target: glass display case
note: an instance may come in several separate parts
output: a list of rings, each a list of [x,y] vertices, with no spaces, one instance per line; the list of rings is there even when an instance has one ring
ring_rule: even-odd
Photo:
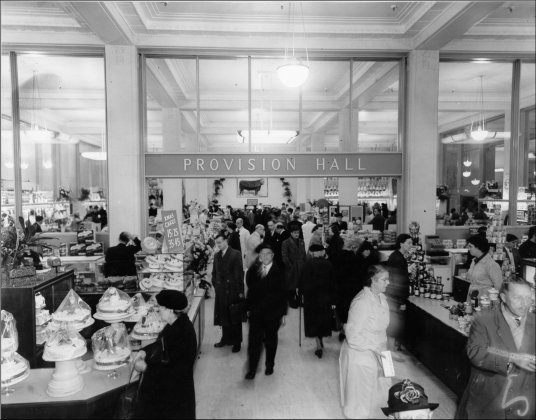
[[[46,307],[52,313],[57,309],[72,288],[74,277],[74,272],[70,270],[65,272],[61,273],[51,279],[44,280],[32,286],[22,287],[3,287],[1,290],[1,305],[3,309],[13,314],[17,322],[17,328],[19,332],[19,346],[18,353],[30,362],[31,369],[44,366],[41,357],[43,350],[43,346],[37,343],[37,333],[38,321],[36,318],[37,313],[36,308]],[[40,295],[37,295],[39,300],[36,306],[36,295],[39,291]],[[44,298],[44,306],[41,300]]]

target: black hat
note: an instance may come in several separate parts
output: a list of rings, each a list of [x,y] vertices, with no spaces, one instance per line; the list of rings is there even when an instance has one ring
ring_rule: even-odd
[[[176,310],[184,310],[188,305],[188,301],[184,293],[176,290],[163,290],[156,295],[156,299],[159,305],[163,306],[169,309]]]
[[[300,224],[293,221],[294,222],[290,222],[288,227],[290,232],[299,231],[301,230],[301,226]]]
[[[334,215],[336,217],[343,217],[343,214],[339,212]]]
[[[428,403],[428,398],[423,389],[419,384],[411,382],[409,378],[394,385],[389,389],[388,402],[388,407],[382,408],[383,413],[387,416],[397,412],[425,409],[435,410],[440,405],[437,403]]]
[[[511,234],[507,234],[506,237],[506,242],[511,242],[519,240],[517,239],[519,238],[515,235]]]
[[[260,243],[255,249],[255,253],[259,253],[264,249],[268,249],[273,252],[274,252],[274,250],[272,246],[268,243]]]
[[[313,244],[309,247],[309,251],[312,252],[317,252],[326,250],[324,248],[321,244],[315,244],[317,243]]]
[[[479,234],[471,236],[472,237],[468,238],[467,243],[469,243],[473,245],[485,254],[489,251],[490,246],[485,236],[482,236]]]

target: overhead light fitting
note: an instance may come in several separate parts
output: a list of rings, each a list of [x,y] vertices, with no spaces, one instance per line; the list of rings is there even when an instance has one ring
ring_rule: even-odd
[[[26,162],[21,162],[20,167],[22,169],[27,169],[29,168],[29,164]]]
[[[33,143],[47,143],[51,141],[55,134],[51,131],[41,127],[37,123],[36,112],[38,108],[38,82],[35,69],[34,69],[32,80],[32,97],[31,120],[29,129],[24,130],[24,137],[29,141]]]
[[[103,161],[107,159],[107,153],[105,150],[105,138],[104,133],[102,133],[101,138],[101,151],[89,151],[83,152],[81,153],[82,157],[92,160]]]
[[[43,161],[43,168],[47,169],[51,169],[53,166],[53,164],[51,160],[47,160]]]
[[[471,174],[471,172],[469,171],[465,171],[462,173],[463,177],[464,177],[468,178]]]
[[[467,159],[467,160],[463,162],[463,165],[466,167],[470,167],[472,164],[472,162]]]
[[[6,168],[12,169],[14,166],[14,162],[10,160],[8,160],[3,164],[7,167]]]
[[[476,123],[476,131],[474,128],[474,121],[472,121],[470,131],[471,138],[478,141],[482,141],[488,136],[488,132],[485,128],[485,119],[483,91],[483,75],[480,75],[480,81],[479,102],[480,108],[478,116],[478,120]]]
[[[480,180],[475,178],[476,179],[471,180],[471,184],[475,186],[480,184]]]
[[[285,63],[277,68],[277,72],[280,80],[285,86],[292,88],[298,87],[304,84],[308,77],[309,73],[309,63],[307,46],[305,49],[306,62],[305,63],[300,59],[296,58],[295,51],[295,13],[291,12],[295,2],[289,2],[288,7],[289,11],[288,18],[288,28],[287,37],[293,37],[288,41],[291,43],[292,55],[293,56],[289,57],[289,48],[285,45]],[[303,22],[303,14],[302,5],[300,1],[300,7],[302,23],[302,29],[305,36],[305,32]]]

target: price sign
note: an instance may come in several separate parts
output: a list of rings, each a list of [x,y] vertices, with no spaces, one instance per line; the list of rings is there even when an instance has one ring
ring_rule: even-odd
[[[184,242],[182,236],[182,230],[178,222],[177,214],[176,210],[162,210],[162,216],[164,231],[164,236],[168,251],[169,252],[179,252],[184,251]]]

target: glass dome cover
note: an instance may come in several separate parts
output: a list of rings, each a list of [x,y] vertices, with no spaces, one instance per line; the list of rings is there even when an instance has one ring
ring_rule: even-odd
[[[67,322],[75,329],[80,329],[87,326],[88,322],[92,322],[91,314],[91,310],[88,304],[84,302],[76,292],[72,288],[52,316],[55,323]]]
[[[43,355],[43,359],[47,361],[65,361],[74,359],[79,357],[86,353],[87,350],[85,341],[81,335],[67,322],[62,322],[58,330],[52,332],[46,342]]]
[[[4,359],[11,360],[14,354],[18,349],[19,342],[18,341],[18,332],[17,332],[15,319],[11,313],[1,309],[1,361],[3,365]]]
[[[97,305],[97,311],[102,314],[111,315],[119,315],[128,314],[131,309],[132,301],[127,293],[117,289],[114,287],[109,287],[100,299]]]
[[[93,334],[92,339],[92,348],[95,362],[98,367],[103,368],[107,367],[114,368],[122,365],[128,362],[131,352],[130,344],[126,328],[123,323],[115,323],[107,327],[102,328]]]
[[[153,306],[148,310],[147,315],[143,316],[139,322],[135,325],[133,331],[135,335],[143,337],[148,336],[155,336],[159,334],[165,327],[166,323],[162,318],[158,306]]]

